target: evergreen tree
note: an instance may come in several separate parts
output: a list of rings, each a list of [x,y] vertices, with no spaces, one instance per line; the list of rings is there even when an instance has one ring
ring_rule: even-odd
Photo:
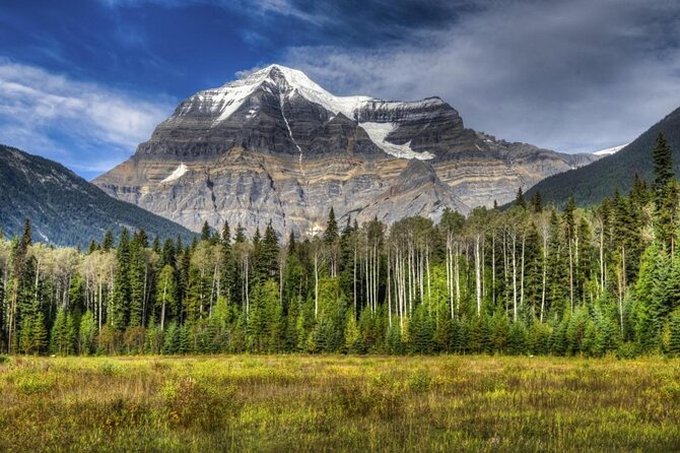
[[[92,312],[88,310],[81,318],[79,330],[79,353],[83,355],[88,355],[94,352],[96,335],[97,335],[97,326],[95,318]]]
[[[364,352],[362,338],[355,316],[349,314],[347,317],[344,333],[345,343],[343,348],[345,352],[353,354]]]
[[[108,317],[107,322],[109,326],[117,330],[121,330],[127,327],[129,316],[131,292],[131,287],[129,279],[130,259],[130,247],[129,234],[127,229],[123,228],[120,237],[116,253],[116,269],[113,281],[113,287],[110,296],[110,301],[108,309]]]
[[[540,192],[541,191],[536,191],[533,195],[530,201],[531,207],[533,212],[539,214],[543,211],[543,207],[542,196]]]
[[[669,337],[668,354],[675,357],[680,357],[680,309],[676,309],[669,318]]]
[[[654,184],[653,184],[655,207],[655,229],[657,238],[663,246],[670,247],[673,237],[674,230],[673,226],[677,201],[676,193],[674,182],[674,175],[672,163],[672,152],[665,140],[664,136],[660,133],[657,138],[656,145],[652,152],[654,164]]]
[[[48,333],[45,324],[45,319],[42,312],[38,312],[34,318],[31,327],[31,342],[30,351],[36,354],[40,354],[45,352],[48,342]]]
[[[520,207],[518,208],[525,209],[526,207],[526,202],[522,188],[521,189],[521,185],[518,189],[515,200],[515,206]]]
[[[159,314],[160,323],[159,327],[161,331],[165,330],[168,319],[174,319],[177,315],[176,292],[175,270],[167,263],[162,269],[158,277],[158,281],[156,287],[156,304]]]
[[[204,223],[201,232],[201,240],[204,241],[210,241],[212,236],[212,234],[211,229],[207,221],[204,221]]]
[[[67,321],[68,313],[62,308],[58,310],[52,329],[51,336],[51,352],[60,355],[67,355],[71,353],[73,344],[69,327]]]
[[[108,251],[112,249],[114,244],[113,245],[114,239],[113,232],[109,229],[108,229],[105,234],[102,244],[102,248],[104,251]]]

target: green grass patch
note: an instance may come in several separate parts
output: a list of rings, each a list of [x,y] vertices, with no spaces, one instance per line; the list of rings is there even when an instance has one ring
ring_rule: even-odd
[[[655,358],[620,361],[613,358],[599,360],[556,358],[449,356],[430,357],[284,356],[240,356],[197,357],[13,358],[0,367],[0,451],[376,451],[609,451],[613,450],[680,451],[680,360]]]

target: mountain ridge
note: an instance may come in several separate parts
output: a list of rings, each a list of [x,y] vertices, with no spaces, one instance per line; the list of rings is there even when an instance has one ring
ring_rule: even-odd
[[[381,219],[419,215],[436,219],[440,210],[433,207],[446,203],[465,213],[476,206],[510,201],[519,187],[527,189],[545,176],[586,164],[598,157],[589,155],[567,155],[521,143],[512,143],[466,128],[460,113],[437,96],[410,102],[384,100],[367,96],[334,96],[299,71],[278,65],[270,66],[215,89],[202,90],[182,101],[169,118],[159,124],[146,142],[141,143],[132,158],[92,181],[109,194],[176,221],[195,231],[207,220],[215,228],[224,222],[241,223],[250,232],[270,219],[279,232],[295,231],[302,233],[314,230],[323,223],[332,205],[340,218],[346,215],[362,220],[367,207]],[[441,184],[430,196],[441,199],[416,204],[404,199],[404,209],[377,208],[375,203],[389,188],[393,192],[401,187],[399,178],[412,158],[429,163]],[[166,179],[183,164],[188,170],[169,184]]]
[[[24,219],[28,218],[31,222],[34,238],[38,241],[56,245],[85,246],[92,240],[100,241],[108,229],[116,230],[125,227],[132,230],[143,229],[151,236],[159,235],[164,238],[175,238],[179,235],[187,240],[194,235],[183,227],[138,207],[110,197],[97,187],[83,179],[61,164],[26,152],[10,146],[0,144],[0,226],[5,235],[20,234]]]
[[[526,194],[528,198],[538,191],[545,202],[551,202],[559,206],[563,205],[569,197],[573,195],[576,202],[582,205],[589,205],[599,202],[606,197],[612,196],[617,190],[622,193],[627,193],[632,186],[635,174],[651,182],[653,169],[652,153],[658,133],[663,133],[673,152],[673,166],[676,174],[680,174],[680,107],[653,125],[629,144],[613,154],[607,156],[585,167],[549,177],[532,187]]]

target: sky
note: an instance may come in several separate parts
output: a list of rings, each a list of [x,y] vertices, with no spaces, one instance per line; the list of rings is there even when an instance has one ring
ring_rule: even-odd
[[[1,0],[0,5],[0,142],[58,161],[89,180],[127,159],[181,100],[202,89],[219,86],[252,69],[277,63],[303,70],[319,84],[337,95],[361,94],[390,99],[412,100],[438,95],[460,112],[466,126],[512,141],[521,141],[564,152],[589,152],[629,142],[680,105],[680,2],[671,0],[248,0]]]

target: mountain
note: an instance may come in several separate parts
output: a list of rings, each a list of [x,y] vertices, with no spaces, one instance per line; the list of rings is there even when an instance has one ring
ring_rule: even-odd
[[[651,181],[653,170],[652,151],[659,133],[663,133],[673,152],[674,171],[680,176],[680,107],[654,125],[632,142],[614,154],[605,157],[585,167],[570,171],[547,178],[536,185],[527,192],[527,196],[532,196],[536,191],[540,191],[543,200],[561,206],[572,194],[578,204],[584,205],[593,204],[599,202],[606,197],[611,196],[618,190],[622,193],[627,193],[630,189],[636,173],[647,181]]]
[[[97,187],[81,178],[60,164],[32,155],[11,147],[0,145],[0,226],[5,235],[21,234],[24,218],[30,218],[34,240],[59,245],[73,245],[86,246],[92,239],[101,240],[108,228],[115,230],[124,226],[131,230],[143,229],[152,237],[175,238],[179,235],[188,240],[194,235],[183,227],[131,204],[110,197]]]
[[[133,157],[92,181],[112,196],[136,204],[197,231],[205,220],[215,227],[227,220],[233,225],[240,223],[251,232],[271,220],[278,232],[294,231],[308,234],[323,228],[332,205],[343,223],[348,217],[359,222],[377,217],[384,222],[411,215],[423,215],[436,219],[446,205],[466,214],[474,207],[512,200],[518,188],[528,189],[542,178],[593,162],[597,156],[561,154],[522,143],[510,143],[464,127],[460,113],[436,96],[413,102],[388,101],[366,96],[335,97],[299,71],[274,64],[221,87],[198,92],[181,103],[169,118],[157,126],[148,142],[140,144]]]

